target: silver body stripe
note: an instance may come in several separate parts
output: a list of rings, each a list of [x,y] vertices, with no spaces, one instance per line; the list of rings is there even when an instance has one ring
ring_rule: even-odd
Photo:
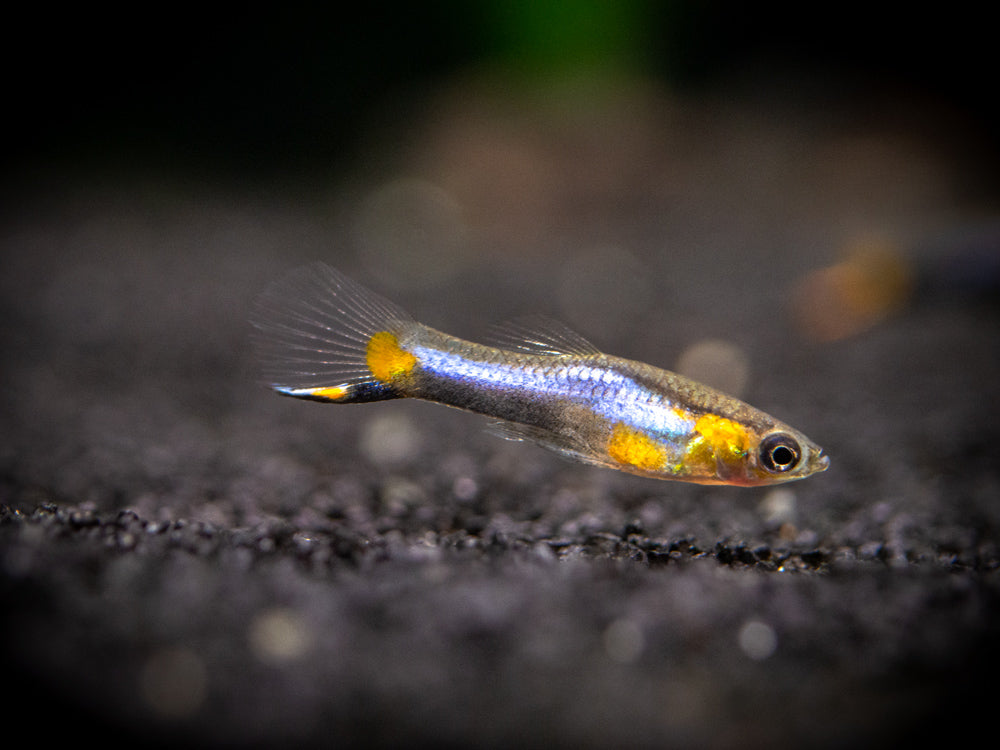
[[[633,428],[668,439],[686,437],[693,430],[694,422],[680,416],[663,396],[652,392],[621,373],[605,368],[591,367],[577,362],[561,367],[557,365],[536,366],[475,360],[461,355],[418,345],[411,350],[424,371],[437,377],[502,392],[532,393],[543,399],[564,399],[587,407],[595,414],[612,423],[622,422]]]

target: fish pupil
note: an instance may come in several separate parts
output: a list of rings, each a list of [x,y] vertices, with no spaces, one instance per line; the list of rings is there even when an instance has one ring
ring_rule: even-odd
[[[780,446],[775,448],[771,455],[772,461],[778,466],[787,466],[793,461],[794,455],[788,447]]]

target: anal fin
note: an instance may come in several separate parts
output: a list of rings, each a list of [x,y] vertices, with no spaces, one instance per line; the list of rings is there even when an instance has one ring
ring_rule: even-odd
[[[499,420],[490,423],[487,429],[490,433],[507,440],[532,442],[568,460],[602,466],[607,465],[607,461],[602,461],[600,457],[594,455],[593,449],[579,436],[559,432],[538,426]]]

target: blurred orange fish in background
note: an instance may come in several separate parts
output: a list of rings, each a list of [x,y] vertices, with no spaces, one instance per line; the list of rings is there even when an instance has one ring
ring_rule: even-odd
[[[848,248],[843,261],[811,272],[797,282],[792,293],[792,313],[795,323],[807,338],[822,342],[845,339],[868,329],[903,308],[911,298],[915,286],[913,267],[893,240],[877,237],[867,237],[854,241]]]

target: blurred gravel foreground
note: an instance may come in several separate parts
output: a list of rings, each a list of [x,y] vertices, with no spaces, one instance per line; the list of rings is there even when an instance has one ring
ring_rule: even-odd
[[[640,81],[580,92],[511,97],[491,79],[469,77],[441,87],[410,113],[405,138],[383,133],[339,180],[273,189],[122,173],[42,172],[5,201],[0,236],[0,645],[7,731],[33,738],[171,746],[863,747],[937,738],[955,746],[991,728],[1000,631],[1000,311],[997,306],[1000,229],[989,139],[960,117],[943,116],[931,101],[843,95],[831,103],[747,84],[700,97],[677,97]],[[478,417],[413,401],[338,407],[282,399],[256,383],[246,323],[253,297],[276,276],[312,259],[328,262],[398,302],[427,324],[476,341],[497,321],[535,312],[559,318],[611,353],[697,374],[801,429],[828,451],[831,470],[799,483],[753,490],[663,483],[568,463],[533,446],[498,440]]]

